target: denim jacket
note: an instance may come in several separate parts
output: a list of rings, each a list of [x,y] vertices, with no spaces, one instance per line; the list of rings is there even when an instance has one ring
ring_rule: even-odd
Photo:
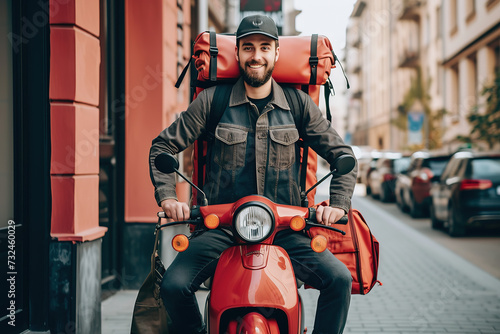
[[[335,158],[343,154],[353,154],[352,149],[344,143],[332,126],[322,115],[320,110],[307,94],[300,92],[304,107],[302,118],[303,123],[296,127],[294,118],[281,87],[273,79],[272,86],[272,98],[260,115],[256,106],[247,99],[242,78],[233,87],[228,105],[215,131],[215,138],[208,150],[204,190],[207,195],[209,204],[231,203],[246,195],[256,194],[265,196],[278,204],[300,205],[299,175],[300,171],[300,153],[298,142],[300,137],[317,153],[331,164]],[[166,175],[159,172],[154,165],[154,159],[160,152],[178,153],[185,149],[205,132],[215,87],[204,89],[179,118],[154,139],[150,152],[150,172],[152,181],[155,187],[155,197],[158,203],[169,198],[176,199],[174,175]],[[356,168],[346,175],[333,177],[330,186],[330,206],[342,208],[347,212],[350,207],[350,201],[356,180]]]

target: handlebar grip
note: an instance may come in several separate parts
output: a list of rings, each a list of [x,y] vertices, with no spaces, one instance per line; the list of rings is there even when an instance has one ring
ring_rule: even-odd
[[[309,212],[308,219],[312,221],[313,223],[317,223],[316,213],[316,209],[312,208],[309,208]],[[348,217],[349,216],[345,215],[343,217],[338,220],[335,224],[337,224],[346,225],[348,222]]]
[[[346,225],[348,222],[348,217],[349,216],[345,215],[343,217],[338,220],[335,224],[339,224]]]
[[[201,213],[200,208],[199,206],[194,206],[191,208],[190,217],[192,219],[196,219],[200,217],[201,217]],[[168,218],[164,211],[161,211],[157,212],[157,217],[160,218]]]
[[[316,214],[316,209],[311,207],[307,210],[309,211],[308,218],[310,220],[314,223],[318,222],[317,221]]]

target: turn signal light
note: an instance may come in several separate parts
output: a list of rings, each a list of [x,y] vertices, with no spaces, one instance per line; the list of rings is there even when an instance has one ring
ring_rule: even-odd
[[[320,253],[326,250],[327,246],[327,239],[325,236],[321,235],[316,235],[311,241],[311,247],[315,252]]]
[[[290,228],[295,231],[300,231],[304,229],[306,225],[305,220],[303,217],[298,216],[294,216],[290,221]]]
[[[204,218],[204,222],[205,226],[209,229],[214,229],[218,227],[219,225],[219,218],[217,215],[213,214],[209,214]]]
[[[188,248],[189,244],[189,240],[187,236],[183,234],[177,234],[172,240],[172,245],[173,249],[179,252],[183,252],[184,251]]]

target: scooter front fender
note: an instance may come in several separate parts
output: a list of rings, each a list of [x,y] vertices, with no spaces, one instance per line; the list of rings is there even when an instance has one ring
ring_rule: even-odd
[[[221,319],[226,311],[239,309],[250,308],[259,312],[266,318],[272,318],[277,316],[272,314],[273,310],[278,309],[285,315],[288,325],[289,333],[297,334],[297,328],[300,328],[300,307],[295,277],[289,257],[285,250],[278,246],[272,245],[257,244],[253,245],[241,245],[228,248],[221,254],[213,280],[209,309],[209,321],[210,333],[219,333]]]

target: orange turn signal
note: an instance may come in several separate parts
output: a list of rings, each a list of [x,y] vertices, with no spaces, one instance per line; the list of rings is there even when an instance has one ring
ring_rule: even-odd
[[[219,218],[217,215],[213,214],[209,214],[204,218],[204,222],[205,226],[209,229],[214,229],[218,227],[219,225]]]
[[[172,246],[176,251],[181,252],[185,251],[188,248],[189,244],[189,240],[187,236],[183,234],[177,234],[172,240]]]
[[[311,247],[315,252],[320,253],[326,250],[327,246],[327,239],[325,236],[321,235],[316,235],[311,241]]]
[[[304,229],[306,225],[306,223],[304,218],[299,216],[294,216],[290,221],[290,228],[295,231],[300,231]]]

